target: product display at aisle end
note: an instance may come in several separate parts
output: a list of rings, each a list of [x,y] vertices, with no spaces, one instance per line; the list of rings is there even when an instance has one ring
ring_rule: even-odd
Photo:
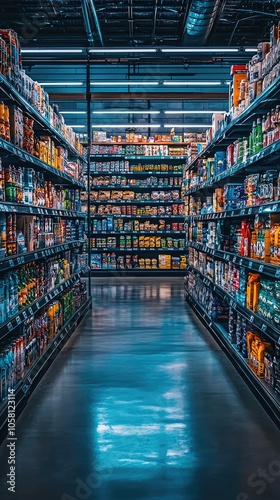
[[[280,209],[280,108],[279,44],[279,40],[272,45],[265,43],[259,44],[257,53],[246,66],[232,66],[231,106],[229,114],[213,113],[212,127],[206,131],[207,144],[202,152],[196,151],[189,155],[183,176],[183,194],[185,201],[186,240],[188,251],[185,291],[187,301],[224,347],[278,425],[280,412]],[[269,103],[274,100],[274,107]]]
[[[85,151],[74,131],[66,125],[57,107],[49,104],[48,94],[41,85],[31,79],[22,68],[19,42],[16,34],[11,30],[0,30],[1,59],[0,70],[0,296],[0,431],[2,435],[7,427],[7,401],[9,392],[15,390],[18,414],[47,367],[74,330],[91,303],[87,282],[82,278],[89,272],[85,233],[85,216],[82,209],[81,191],[84,187],[84,176],[87,166],[84,157]]]
[[[184,224],[184,205],[181,194],[182,174],[191,142],[194,137],[198,139],[201,151],[207,137],[201,135],[185,133],[184,137],[174,135],[155,135],[149,137],[134,133],[108,137],[105,132],[94,131],[91,149],[91,265],[93,272],[112,270],[134,272],[152,271],[184,274],[186,268]]]

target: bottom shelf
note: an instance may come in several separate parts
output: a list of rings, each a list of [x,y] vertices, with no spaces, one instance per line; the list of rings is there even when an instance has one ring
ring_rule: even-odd
[[[72,316],[65,324],[61,330],[56,336],[46,349],[42,355],[30,368],[18,386],[14,393],[15,397],[16,418],[17,418],[25,406],[31,394],[34,390],[42,377],[61,349],[73,333],[83,318],[84,318],[85,312],[91,308],[92,300],[90,296],[84,303]],[[7,403],[3,405],[0,411],[0,443],[4,440],[7,435],[8,429],[8,414]]]
[[[185,290],[185,297],[187,302],[194,311],[199,319],[210,332],[228,356],[231,361],[237,369],[249,386],[254,394],[278,427],[280,429],[280,396],[262,379],[258,378],[256,374],[250,369],[246,359],[244,359],[234,345],[230,343],[227,334],[227,332],[223,325],[212,320],[202,306],[194,300],[187,290]]]

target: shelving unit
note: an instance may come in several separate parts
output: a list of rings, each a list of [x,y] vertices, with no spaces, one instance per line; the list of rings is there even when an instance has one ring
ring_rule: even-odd
[[[256,118],[261,117],[278,104],[280,96],[280,77],[246,108],[246,110],[216,134],[214,138],[203,151],[188,163],[184,170],[183,180],[186,209],[185,221],[187,234],[188,262],[185,290],[186,300],[200,319],[216,338],[279,427],[280,421],[280,393],[278,359],[280,344],[280,328],[277,322],[278,313],[270,314],[270,309],[262,307],[259,302],[266,286],[275,291],[280,278],[280,265],[275,256],[270,263],[270,257],[267,253],[268,243],[262,243],[260,238],[254,247],[252,232],[246,237],[242,231],[246,224],[260,237],[266,229],[265,220],[270,222],[267,231],[272,231],[279,221],[280,201],[275,197],[276,187],[268,200],[259,204],[250,203],[245,190],[238,207],[234,198],[232,208],[223,201],[225,209],[221,208],[214,212],[215,207],[213,195],[217,196],[220,189],[228,188],[235,183],[242,185],[247,177],[253,174],[266,174],[269,169],[279,174],[280,140],[274,142],[242,161],[236,161],[233,165],[221,172],[201,182],[202,160],[213,156],[217,152],[224,152],[229,145],[242,136],[247,136]],[[274,374],[271,384],[267,383],[270,375],[267,367],[265,375],[256,374],[244,353],[251,357],[249,341],[243,338],[243,356],[233,341],[228,326],[222,318],[224,310],[226,315],[243,318],[248,332],[252,332],[260,341],[267,342],[268,349],[274,359],[271,369]],[[251,307],[249,281],[250,277],[260,283],[260,289]],[[207,311],[200,301],[204,298],[210,292]],[[213,206],[206,204],[207,198],[213,200]],[[216,313],[216,308],[221,308],[221,318]],[[270,252],[273,256],[274,248],[270,242]],[[260,224],[255,226],[257,216]],[[277,293],[273,291],[267,293]]]
[[[0,437],[7,433],[7,390],[12,387],[15,391],[18,415],[45,371],[91,306],[91,291],[84,277],[90,274],[89,256],[85,251],[85,214],[81,212],[81,205],[66,197],[66,192],[73,194],[85,189],[82,175],[77,178],[13,144],[14,137],[10,142],[0,137],[0,157],[2,161],[2,168],[0,178],[2,191],[0,197],[1,236],[0,241],[1,256],[0,261],[1,281],[0,304],[1,308],[0,321],[1,362],[6,364],[5,371],[1,372],[0,415]],[[34,120],[34,131],[37,136],[50,137],[56,146],[62,146],[68,153],[68,159],[79,163],[83,168],[85,174],[89,172],[89,166],[82,154],[26,100],[19,93],[7,79],[0,74],[0,100],[8,106],[18,106],[26,116]],[[45,198],[33,203],[25,199],[13,201],[4,201],[7,194],[6,168],[12,168],[17,172],[22,167],[43,175],[43,183],[50,183],[54,193],[60,193],[62,201],[47,199],[46,188],[42,187]],[[14,249],[8,248],[8,240],[4,242],[7,220],[13,218]],[[24,244],[20,245],[18,238],[21,231],[16,225],[18,219],[26,230]],[[26,241],[27,233],[32,241],[34,249],[30,251]],[[14,192],[18,193],[19,185],[13,177]],[[66,233],[58,232],[57,226],[64,229]],[[40,323],[40,318],[44,318],[45,323]]]
[[[154,155],[98,154],[91,154],[91,233],[92,272],[98,274],[137,273],[142,272],[146,274],[183,274],[185,267],[185,255],[183,201],[180,195],[175,196],[172,192],[180,193],[182,171],[186,159],[186,155]],[[125,146],[131,147],[161,145],[170,145],[174,148],[181,148],[187,144],[175,143],[129,143],[123,142],[116,145],[123,147],[125,152]],[[106,145],[110,147],[112,143],[93,143],[92,148]],[[123,193],[128,191],[134,194],[125,197],[133,199],[122,199]],[[115,244],[107,245],[107,238],[115,238]],[[169,241],[168,246],[166,238],[173,238],[173,244]],[[152,241],[144,243],[144,239],[150,237]],[[104,237],[97,245],[98,236]],[[161,238],[160,244],[155,242],[156,238]],[[120,238],[124,238],[125,244],[121,244]],[[117,219],[124,222],[118,225]],[[139,238],[144,237],[140,245]],[[104,175],[108,181],[103,182]],[[108,218],[111,222],[108,229]],[[104,190],[108,194],[103,196]],[[109,252],[108,257],[104,252]],[[113,181],[116,177],[120,179]],[[127,237],[131,239],[126,241]]]

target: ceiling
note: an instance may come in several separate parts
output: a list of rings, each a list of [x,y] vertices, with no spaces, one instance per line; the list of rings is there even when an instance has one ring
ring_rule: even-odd
[[[207,126],[211,119],[211,110],[228,110],[228,83],[231,65],[240,62],[246,63],[252,55],[245,51],[246,47],[255,47],[259,41],[269,40],[271,26],[280,19],[280,0],[117,0],[0,0],[1,28],[12,28],[18,33],[23,53],[23,65],[34,80],[45,83],[54,82],[46,87],[53,102],[58,102],[61,110],[68,112],[65,116],[67,123],[79,127],[76,131],[85,132],[87,123],[86,106],[86,75],[87,47],[101,51],[90,55],[90,75],[92,98],[92,110],[100,113],[91,115],[94,125],[126,123],[136,124],[160,123],[162,133],[164,123],[190,124],[198,123]],[[80,53],[59,54],[35,53],[33,49],[82,49]],[[141,86],[111,85],[116,81],[126,83],[130,80],[141,81]],[[218,47],[235,48],[236,53],[219,52]],[[201,86],[201,81],[219,81],[215,86]],[[177,51],[186,48],[201,49],[201,53]],[[182,81],[182,85],[173,86],[163,83],[173,81]],[[135,49],[134,53],[118,52],[120,48]],[[148,109],[161,112],[153,116],[143,112]],[[168,116],[165,112],[178,110],[181,114]],[[106,48],[116,49],[116,53],[103,53]],[[143,53],[144,48],[154,48],[154,53]],[[100,114],[113,110],[117,110],[114,115]],[[117,115],[118,110],[128,110],[127,114]],[[195,112],[208,110],[210,114],[196,114]],[[131,110],[144,111],[133,116]],[[183,110],[194,113],[184,115]],[[71,110],[77,113],[69,114]]]
[[[257,42],[268,38],[270,26],[279,16],[280,1],[276,0],[138,0],[38,0],[1,0],[1,26],[14,29],[19,35],[23,46],[65,46],[69,45],[83,47],[89,44],[87,32],[92,31],[92,45],[103,46],[184,45],[196,45],[229,46],[256,45]],[[88,17],[88,26],[84,18]]]

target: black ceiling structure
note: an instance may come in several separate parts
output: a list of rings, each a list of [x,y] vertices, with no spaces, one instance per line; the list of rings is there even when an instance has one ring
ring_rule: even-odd
[[[65,47],[69,46],[82,47],[90,46],[109,47],[174,46],[254,46],[260,41],[269,39],[270,26],[279,19],[280,1],[276,0],[129,0],[38,0],[1,0],[1,28],[13,28],[19,35],[22,47]]]

